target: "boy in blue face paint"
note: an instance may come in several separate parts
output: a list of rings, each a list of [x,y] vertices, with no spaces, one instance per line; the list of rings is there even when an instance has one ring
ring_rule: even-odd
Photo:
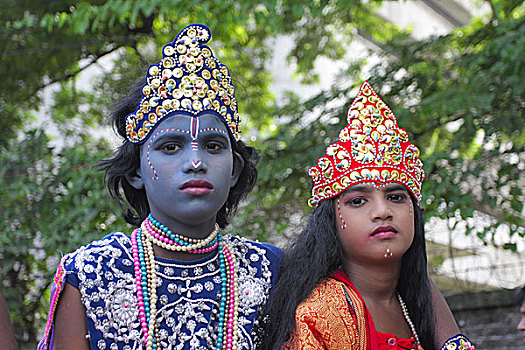
[[[221,233],[239,202],[251,191],[257,176],[255,165],[258,159],[256,150],[245,145],[240,139],[240,120],[229,70],[213,54],[205,44],[211,37],[210,29],[196,23],[183,29],[173,42],[164,46],[162,60],[148,69],[146,80],[137,85],[116,107],[113,117],[114,125],[124,140],[114,157],[101,163],[111,195],[122,203],[130,204],[124,218],[137,228],[130,234],[113,233],[64,257],[57,271],[53,287],[49,319],[39,349],[63,348],[73,349],[253,349],[258,339],[254,333],[259,311],[266,302],[271,288],[276,279],[281,251],[273,246]]]

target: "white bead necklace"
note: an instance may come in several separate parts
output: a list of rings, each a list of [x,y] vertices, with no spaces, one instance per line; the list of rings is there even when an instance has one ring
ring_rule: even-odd
[[[419,337],[418,336],[414,325],[410,318],[406,305],[398,291],[397,295],[404,317],[408,324],[415,339],[416,343],[420,345]]]

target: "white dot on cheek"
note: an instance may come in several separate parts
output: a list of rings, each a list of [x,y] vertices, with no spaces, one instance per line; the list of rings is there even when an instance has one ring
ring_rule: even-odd
[[[346,223],[341,214],[340,203],[340,198],[337,198],[337,209],[339,216],[339,218],[341,222],[341,229],[346,229]]]

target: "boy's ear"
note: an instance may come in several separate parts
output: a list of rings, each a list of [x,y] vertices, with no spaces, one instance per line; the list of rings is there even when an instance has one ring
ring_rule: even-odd
[[[133,172],[129,173],[125,175],[126,180],[128,181],[131,186],[138,190],[140,190],[144,188],[144,181],[143,181],[140,168],[138,168]]]
[[[233,152],[233,167],[232,174],[231,183],[230,187],[234,187],[236,184],[244,167],[244,160],[240,154],[236,152]]]

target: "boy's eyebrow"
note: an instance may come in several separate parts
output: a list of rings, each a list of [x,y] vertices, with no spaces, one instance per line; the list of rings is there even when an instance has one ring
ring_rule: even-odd
[[[150,142],[154,143],[160,140],[166,139],[167,138],[178,137],[183,136],[183,134],[189,135],[191,133],[187,130],[171,128],[169,129],[164,129],[153,135],[153,137]]]
[[[212,128],[207,128],[203,129],[200,129],[199,132],[199,137],[202,132],[204,137],[205,136],[209,135],[213,137],[220,137],[226,139],[224,140],[229,140],[229,135],[224,131],[220,129]]]

